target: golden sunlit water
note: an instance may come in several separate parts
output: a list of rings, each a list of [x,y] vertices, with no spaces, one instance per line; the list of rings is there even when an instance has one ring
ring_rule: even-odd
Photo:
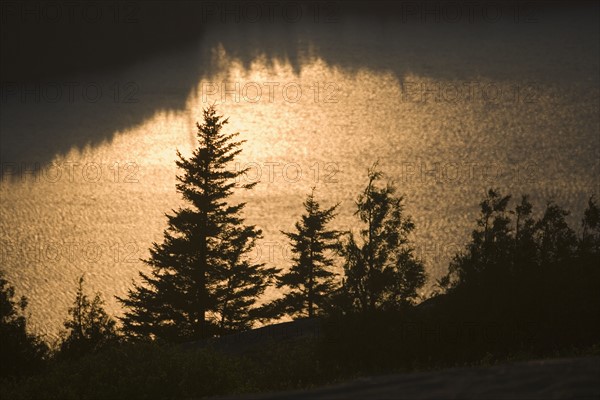
[[[335,36],[327,27],[307,34],[303,25],[295,27],[296,51],[291,56],[269,50],[269,41],[262,43],[266,51],[239,55],[245,44],[265,38],[258,25],[246,32],[216,27],[202,40],[164,56],[157,56],[107,75],[76,76],[66,79],[97,82],[107,93],[114,94],[112,83],[135,82],[135,102],[7,104],[2,119],[3,160],[11,160],[11,151],[26,153],[28,162],[41,161],[36,174],[21,170],[2,180],[0,239],[2,243],[2,267],[19,293],[29,296],[32,329],[55,337],[73,299],[77,277],[85,273],[89,290],[102,291],[110,313],[118,316],[121,312],[114,296],[123,296],[143,264],[152,241],[160,241],[166,221],[164,214],[182,203],[175,189],[175,151],[188,155],[195,146],[195,126],[205,106],[216,103],[220,113],[231,118],[225,131],[238,132],[246,142],[236,168],[249,168],[246,181],[260,181],[253,191],[236,194],[236,200],[247,202],[246,218],[264,231],[264,237],[254,257],[276,266],[288,266],[287,244],[279,230],[290,230],[302,211],[302,200],[314,185],[322,204],[342,203],[334,227],[345,230],[357,228],[353,215],[354,199],[364,185],[367,168],[375,161],[405,196],[407,211],[417,223],[414,238],[418,255],[424,259],[432,279],[442,274],[452,256],[467,241],[477,215],[478,203],[489,186],[517,195],[529,192],[538,208],[551,198],[572,211],[576,221],[589,195],[598,194],[598,75],[598,55],[585,52],[576,33],[560,42],[574,59],[556,59],[550,51],[558,36],[545,25],[522,28],[525,40],[496,38],[496,31],[516,27],[490,27],[455,39],[459,50],[451,47],[423,58],[421,53],[439,37],[425,37],[419,28],[372,22],[380,28],[361,35],[347,23],[335,27]],[[100,138],[50,152],[53,142],[93,129],[104,129]],[[489,40],[495,44],[495,58],[460,58],[469,46],[486,46]],[[27,142],[48,128],[47,121],[54,121],[42,144]],[[185,73],[197,76],[192,87],[186,86]],[[238,49],[230,44],[246,35]],[[429,58],[440,63],[424,63]],[[277,296],[273,289],[266,296]]]

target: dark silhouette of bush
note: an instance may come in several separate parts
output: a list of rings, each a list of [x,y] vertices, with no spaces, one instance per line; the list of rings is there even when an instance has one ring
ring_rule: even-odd
[[[186,350],[173,346],[142,342],[137,342],[107,347],[97,352],[85,354],[75,359],[66,359],[55,361],[51,368],[45,373],[14,384],[0,387],[1,398],[61,399],[134,399],[197,398],[237,391],[244,387],[242,361],[206,350]]]
[[[367,373],[442,367],[520,358],[533,358],[584,351],[600,344],[600,320],[597,315],[600,308],[599,212],[595,201],[590,199],[582,221],[582,232],[579,238],[566,221],[567,212],[554,203],[548,203],[539,219],[533,216],[533,206],[525,195],[512,210],[511,197],[502,195],[498,190],[491,190],[480,204],[481,212],[471,238],[464,251],[456,255],[450,265],[448,274],[437,281],[442,291],[422,304],[397,311],[376,310],[366,313],[332,314],[324,323],[324,340],[319,352],[324,370],[337,371],[341,375],[359,372]]]
[[[600,335],[597,312],[600,308],[600,296],[597,289],[600,282],[599,254],[595,235],[597,207],[591,198],[584,213],[583,230],[580,240],[566,221],[568,212],[552,202],[547,204],[541,216],[537,219],[533,217],[533,207],[524,195],[514,210],[509,210],[510,196],[503,196],[496,190],[490,190],[481,205],[481,213],[470,242],[463,253],[457,255],[451,263],[448,274],[442,280],[447,290],[448,304],[455,302],[450,314],[467,316],[476,321],[494,322],[499,325],[516,327],[509,337],[502,339],[506,346],[513,348],[518,345],[525,349],[543,352],[565,346],[592,345]]]
[[[413,247],[410,243],[408,236],[414,228],[413,222],[404,212],[403,197],[395,195],[396,189],[390,181],[384,186],[377,185],[382,176],[375,163],[368,173],[368,183],[363,192],[358,197],[356,203],[356,214],[361,224],[360,239],[356,238],[352,232],[348,233],[340,245],[340,253],[343,257],[345,274],[342,288],[336,297],[338,307],[351,307],[350,310],[373,311],[380,309],[397,309],[412,304],[418,296],[417,290],[426,283],[426,274],[422,262],[415,257]]]
[[[16,302],[14,298],[15,293],[13,288],[4,277],[4,273],[0,272],[0,378],[18,377],[35,373],[43,368],[49,352],[48,346],[38,337],[27,332],[27,324],[25,316],[25,312],[27,305],[27,299],[23,296]]]
[[[99,293],[96,293],[91,301],[84,291],[84,277],[80,276],[78,283],[78,287],[73,305],[68,311],[70,317],[64,323],[65,331],[61,333],[60,351],[59,356],[64,357],[76,357],[91,352],[95,352],[108,345],[114,344],[119,340],[116,327],[116,321],[108,315],[104,309],[104,301]]]

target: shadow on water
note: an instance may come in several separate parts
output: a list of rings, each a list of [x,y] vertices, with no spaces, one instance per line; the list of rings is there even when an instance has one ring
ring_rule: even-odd
[[[457,22],[449,22],[450,11],[446,12],[442,1],[430,2],[430,6],[418,7],[416,11],[403,8],[408,3],[375,1],[370,3],[354,2],[330,8],[322,6],[318,23],[314,22],[314,12],[306,11],[302,23],[262,24],[212,23],[206,33],[206,40],[212,43],[220,43],[229,55],[237,59],[247,68],[258,56],[264,56],[268,61],[287,61],[297,73],[307,59],[320,58],[330,66],[354,72],[366,69],[377,72],[393,74],[401,83],[410,75],[425,76],[434,80],[453,81],[478,78],[496,81],[513,80],[547,80],[554,81],[578,78],[573,76],[564,76],[555,63],[591,61],[589,72],[594,73],[598,66],[599,6],[594,4],[528,3],[499,2],[487,7],[479,6],[459,8]],[[498,17],[485,16],[496,12]],[[324,18],[331,13],[331,19]]]
[[[501,3],[502,15],[494,20],[480,5],[473,9],[472,22],[463,8],[458,23],[442,20],[455,17],[438,2],[431,3],[442,19],[437,20],[435,14],[423,15],[424,8],[406,8],[408,3],[378,2],[300,2],[302,17],[295,17],[294,10],[275,7],[269,15],[266,3],[258,2],[260,16],[257,23],[254,14],[240,2],[229,2],[227,6],[216,2],[154,2],[94,3],[97,9],[71,8],[60,2],[36,2],[32,9],[22,9],[17,2],[2,7],[0,153],[3,174],[14,174],[15,164],[27,163],[29,169],[46,166],[55,156],[112,140],[117,132],[139,125],[160,111],[179,111],[185,109],[187,99],[202,79],[211,79],[221,66],[214,58],[214,49],[220,48],[247,68],[260,56],[268,62],[283,61],[299,72],[305,63],[316,59],[349,72],[365,69],[393,74],[401,85],[411,76],[424,76],[436,81],[482,80],[527,82],[543,80],[554,83],[584,82],[591,91],[598,88],[598,4],[588,3],[573,5],[535,3],[525,6],[510,2]],[[58,14],[50,7],[59,3]]]
[[[29,3],[7,2],[2,5],[0,147],[3,174],[15,176],[44,168],[56,155],[65,155],[69,150],[96,146],[112,139],[117,132],[138,125],[160,110],[183,110],[190,91],[196,84],[200,62],[188,48],[202,35],[204,26],[193,22],[201,5],[187,4],[191,12],[183,13],[168,2],[105,2],[83,3],[42,1]]]

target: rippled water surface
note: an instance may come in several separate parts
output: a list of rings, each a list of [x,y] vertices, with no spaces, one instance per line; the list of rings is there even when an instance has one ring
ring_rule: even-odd
[[[174,186],[177,171],[174,163],[176,148],[188,155],[195,145],[194,125],[206,105],[216,103],[220,112],[231,119],[226,131],[239,133],[247,141],[236,168],[251,167],[246,181],[261,180],[254,190],[236,197],[247,202],[246,217],[265,231],[256,256],[279,267],[287,265],[286,243],[279,230],[290,230],[302,211],[301,201],[314,185],[324,205],[341,202],[336,228],[352,229],[354,199],[365,182],[366,170],[375,160],[405,196],[407,211],[416,220],[415,243],[433,278],[442,273],[451,255],[467,241],[477,215],[477,204],[489,186],[514,194],[529,193],[539,207],[551,198],[573,211],[576,223],[588,196],[599,192],[599,101],[598,22],[585,12],[566,14],[543,13],[536,24],[412,25],[381,17],[345,18],[335,25],[315,24],[212,26],[194,43],[109,73],[68,77],[61,81],[94,82],[104,90],[97,103],[75,99],[55,102],[9,101],[2,105],[1,132],[3,169],[0,234],[3,268],[19,293],[29,296],[32,321],[36,329],[55,336],[72,300],[77,277],[84,272],[90,289],[102,291],[112,314],[121,312],[113,296],[124,294],[140,268],[152,241],[161,241],[166,213],[181,203]],[[29,171],[38,162],[37,174]]]

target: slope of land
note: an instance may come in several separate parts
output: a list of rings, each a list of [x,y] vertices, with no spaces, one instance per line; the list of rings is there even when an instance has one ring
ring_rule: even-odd
[[[455,368],[437,371],[369,377],[317,389],[235,397],[225,397],[235,399],[359,399],[455,399],[460,398],[511,399],[560,399],[567,398],[590,399],[600,399],[600,357],[583,357],[580,358],[540,360],[506,364],[487,367],[465,368]]]

